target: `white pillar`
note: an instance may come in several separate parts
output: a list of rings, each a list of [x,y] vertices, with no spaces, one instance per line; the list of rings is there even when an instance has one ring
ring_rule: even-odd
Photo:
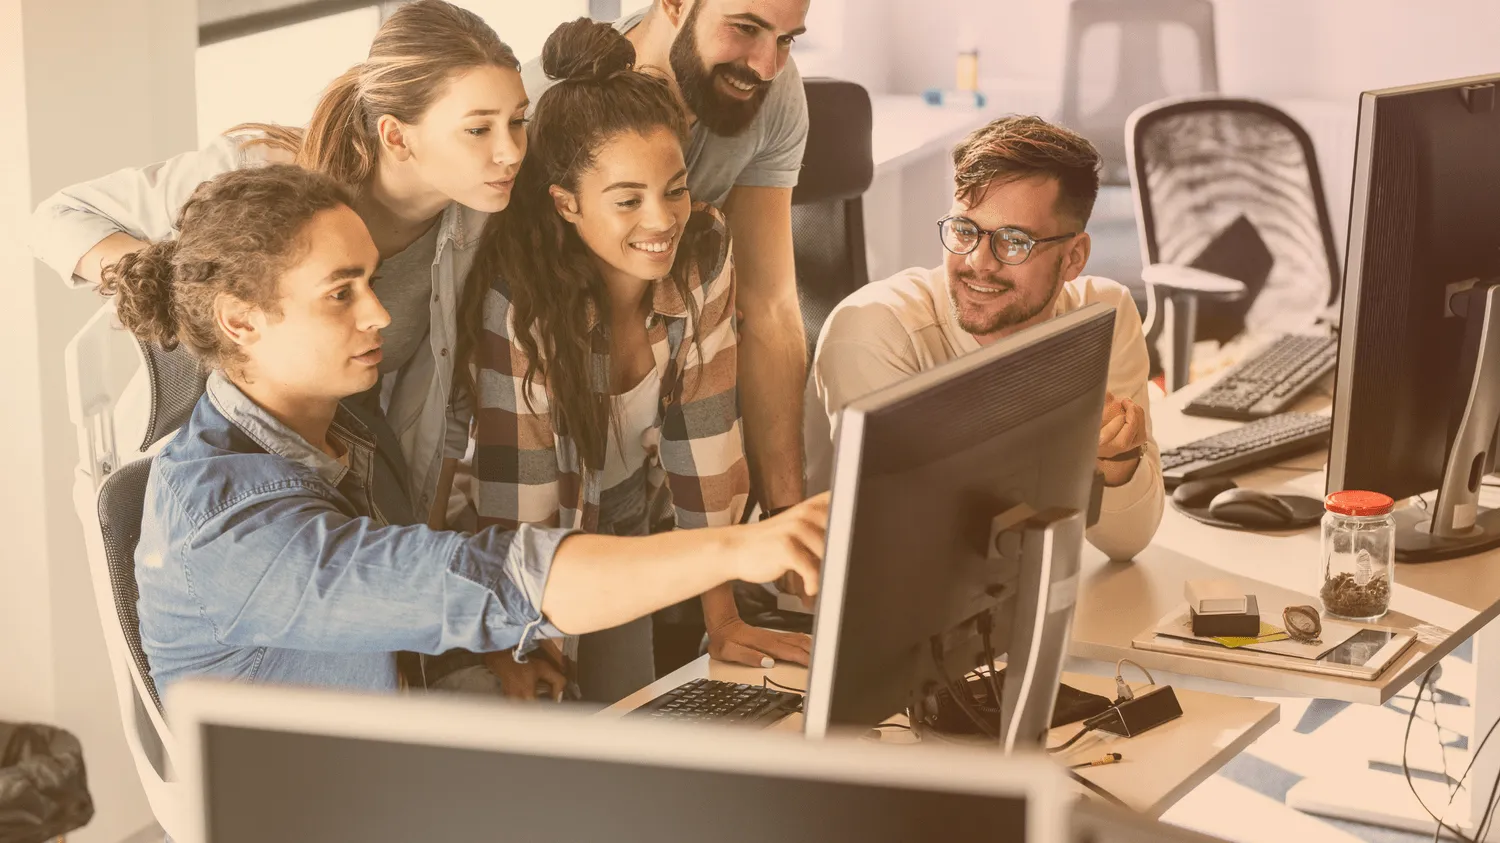
[[[159,160],[196,145],[194,65],[197,19],[195,0],[0,0],[0,111],[8,122],[0,137],[0,330],[0,600],[0,718],[46,722],[69,729],[81,739],[97,815],[88,827],[67,837],[73,843],[119,843],[153,821],[125,746],[78,521],[71,503],[72,472],[77,460],[76,440],[67,414],[63,347],[101,302],[92,292],[65,289],[60,279],[29,256],[25,236],[28,215],[40,200],[64,185],[124,167]]]

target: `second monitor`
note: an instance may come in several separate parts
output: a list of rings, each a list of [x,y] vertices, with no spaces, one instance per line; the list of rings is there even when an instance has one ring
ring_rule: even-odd
[[[965,676],[1007,654],[1000,718],[994,736],[1006,750],[1040,745],[1050,723],[1076,597],[1084,529],[1097,517],[1100,493],[1095,464],[1114,327],[1114,309],[1094,304],[855,401],[841,415],[833,473],[833,493],[805,707],[807,736],[818,737],[847,728],[863,731],[906,709],[919,719],[939,691],[956,689],[955,701],[963,701]]]

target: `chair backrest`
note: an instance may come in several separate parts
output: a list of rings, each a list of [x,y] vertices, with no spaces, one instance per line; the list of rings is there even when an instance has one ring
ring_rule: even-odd
[[[140,533],[145,490],[151,459],[140,456],[175,428],[168,426],[181,412],[164,409],[167,403],[180,404],[186,397],[170,393],[173,384],[191,392],[191,381],[172,374],[177,369],[116,325],[113,302],[106,302],[69,344],[65,356],[70,413],[78,433],[80,457],[73,488],[75,509],[82,525],[89,566],[127,744],[154,815],[170,836],[181,840],[186,833],[187,794],[173,776],[175,749],[141,643],[136,606],[138,596],[134,574],[134,549]]]
[[[1229,340],[1244,330],[1260,336],[1307,327],[1336,299],[1341,273],[1320,171],[1310,136],[1291,116],[1267,103],[1235,98],[1194,97],[1154,103],[1138,110],[1129,120],[1129,158],[1144,262],[1197,267],[1245,282],[1249,295],[1237,302],[1204,302],[1199,308],[1197,339]]]
[[[205,389],[208,374],[197,358],[181,345],[168,352],[149,342],[137,340],[142,353],[149,382],[151,401],[149,422],[139,451],[146,452],[157,442],[185,424]]]
[[[823,78],[804,79],[809,115],[809,131],[799,181],[793,192],[792,227],[798,291],[810,360],[826,317],[841,300],[868,281],[861,197],[873,179],[872,110],[869,93],[857,83]]]
[[[134,573],[135,562],[134,553],[140,536],[146,486],[152,459],[144,458],[127,464],[105,480],[100,489],[97,504],[99,521],[115,614],[128,649],[131,660],[158,711],[164,711],[141,642],[137,604],[139,593]]]
[[[1087,137],[1099,151],[1104,162],[1100,180],[1107,185],[1124,185],[1128,183],[1124,130],[1129,115],[1139,107],[1172,94],[1162,74],[1168,69],[1163,36],[1176,29],[1185,30],[1196,44],[1195,86],[1179,88],[1175,93],[1209,93],[1219,91],[1212,0],[1074,0],[1070,5],[1060,123]],[[1086,108],[1084,92],[1092,75],[1082,72],[1087,56],[1107,56],[1109,51],[1085,42],[1090,35],[1118,31],[1116,66],[1104,73],[1115,85],[1098,107]]]

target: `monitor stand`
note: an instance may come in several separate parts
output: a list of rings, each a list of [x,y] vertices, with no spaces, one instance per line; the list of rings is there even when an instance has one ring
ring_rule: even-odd
[[[1451,442],[1435,506],[1431,509],[1411,507],[1396,511],[1396,560],[1403,562],[1429,562],[1465,556],[1500,546],[1500,510],[1480,508],[1478,499],[1484,476],[1496,467],[1496,448],[1500,441],[1500,279],[1489,279],[1453,297],[1453,310],[1465,319],[1465,350],[1475,361],[1472,380],[1457,431]]]

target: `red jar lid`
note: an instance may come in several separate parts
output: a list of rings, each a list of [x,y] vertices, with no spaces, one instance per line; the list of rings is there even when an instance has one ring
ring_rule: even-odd
[[[1376,492],[1347,490],[1329,494],[1325,500],[1325,509],[1342,515],[1357,517],[1389,514],[1395,505],[1392,497]]]

